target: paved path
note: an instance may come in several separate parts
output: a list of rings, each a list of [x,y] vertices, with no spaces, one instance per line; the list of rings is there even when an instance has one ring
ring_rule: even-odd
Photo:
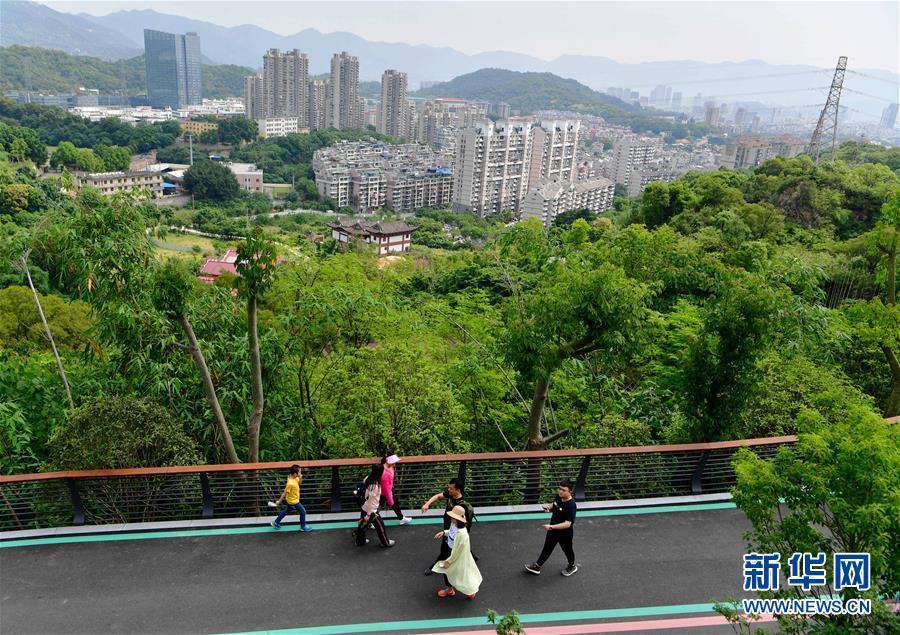
[[[466,632],[481,628],[488,608],[502,613],[512,609],[529,616],[535,634],[605,632],[585,629],[585,623],[621,623],[647,619],[661,628],[643,632],[682,632],[703,622],[676,624],[670,620],[712,616],[708,605],[727,596],[742,597],[741,558],[749,524],[741,512],[727,504],[690,506],[687,511],[655,512],[651,509],[583,511],[578,517],[575,547],[581,570],[569,579],[558,575],[565,558],[558,550],[538,577],[523,572],[523,564],[535,560],[544,538],[540,519],[521,515],[481,519],[472,530],[472,544],[485,580],[477,599],[435,597],[440,578],[422,575],[439,550],[432,538],[440,519],[420,519],[410,526],[387,528],[398,544],[390,550],[374,546],[354,547],[346,523],[329,523],[306,535],[293,525],[279,531],[264,528],[207,531],[178,537],[114,540],[20,545],[0,542],[0,626],[2,633],[252,633],[275,632],[317,635],[358,632],[391,633]],[[708,625],[697,633],[732,633],[731,627]]]

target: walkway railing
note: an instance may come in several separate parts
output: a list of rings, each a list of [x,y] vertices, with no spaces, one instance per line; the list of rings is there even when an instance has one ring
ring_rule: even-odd
[[[395,481],[395,494],[406,508],[417,508],[455,476],[465,479],[466,497],[474,506],[517,505],[550,499],[560,478],[575,480],[577,501],[599,501],[726,492],[735,484],[731,458],[739,447],[748,447],[762,458],[772,457],[779,447],[797,441],[795,436],[776,437],[712,443],[526,452],[403,457]],[[243,517],[269,515],[265,501],[279,498],[290,462],[270,463],[211,465],[62,472],[0,476],[0,530],[34,529],[60,526]],[[374,458],[295,462],[303,468],[302,500],[309,513],[356,511],[351,491],[367,472]]]

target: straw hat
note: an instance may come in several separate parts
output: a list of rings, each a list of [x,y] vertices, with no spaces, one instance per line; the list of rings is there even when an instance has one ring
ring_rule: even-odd
[[[462,522],[464,524],[466,524],[466,520],[465,509],[461,506],[456,506],[446,513],[448,516]]]

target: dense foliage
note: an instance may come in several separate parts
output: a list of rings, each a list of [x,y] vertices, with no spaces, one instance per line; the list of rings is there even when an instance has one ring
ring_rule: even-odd
[[[193,221],[206,229],[232,228],[259,241],[241,256],[248,265],[265,256],[265,265],[240,271],[252,285],[233,289],[238,279],[226,275],[215,285],[199,284],[183,269],[164,269],[144,232],[160,222],[161,211],[129,197],[103,198],[88,188],[74,198],[65,192],[65,176],[37,179],[29,163],[0,162],[0,193],[5,199],[0,283],[10,290],[2,297],[3,351],[0,357],[0,414],[6,427],[4,471],[29,470],[50,460],[50,437],[69,419],[61,379],[39,327],[22,271],[8,264],[30,248],[29,271],[50,319],[77,408],[96,394],[143,397],[167,409],[209,462],[229,461],[225,430],[240,461],[256,455],[256,427],[259,459],[336,457],[394,451],[421,453],[710,440],[795,433],[801,412],[815,412],[827,427],[845,420],[855,408],[889,415],[900,378],[892,373],[900,331],[894,293],[900,178],[883,163],[814,165],[802,158],[770,161],[753,171],[692,173],[671,184],[655,184],[639,199],[620,199],[609,219],[572,214],[556,227],[424,209],[408,221],[418,225],[411,254],[380,260],[366,248],[344,249],[328,237],[327,217],[310,214],[250,220],[247,212],[266,211],[268,202],[242,197],[229,202],[197,202]],[[236,150],[239,157],[293,170],[341,133],[320,132],[255,143]],[[204,159],[193,166],[200,170],[225,167]],[[195,274],[198,260],[185,262]]]
[[[46,93],[74,93],[81,87],[97,89],[104,94],[118,94],[135,95],[146,94],[146,67],[143,55],[126,59],[112,61],[81,55],[71,55],[59,50],[20,46],[0,47],[0,67],[4,71],[0,79],[0,89],[27,90]],[[234,65],[215,65],[203,64],[202,69],[202,95],[208,98],[236,97],[243,94],[244,77],[253,73],[251,69]]]

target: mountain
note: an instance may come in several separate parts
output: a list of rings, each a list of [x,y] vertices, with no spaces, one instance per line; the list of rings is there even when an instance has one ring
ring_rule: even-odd
[[[127,46],[131,51],[118,57],[130,57],[142,51],[144,27],[180,33],[194,31],[199,34],[204,57],[215,62],[257,68],[262,65],[262,56],[268,48],[297,49],[309,54],[311,74],[328,72],[332,54],[345,50],[360,58],[360,80],[379,82],[384,69],[393,68],[407,72],[411,88],[423,81],[444,81],[485,68],[504,68],[512,71],[550,73],[575,80],[598,91],[613,86],[628,87],[647,96],[655,85],[665,84],[682,93],[682,104],[690,106],[695,95],[702,92],[702,100],[754,101],[788,107],[810,106],[813,110],[824,102],[834,69],[795,65],[777,65],[755,60],[739,62],[708,63],[686,60],[624,64],[603,56],[564,55],[552,61],[509,51],[491,51],[469,56],[452,48],[370,41],[348,32],[322,33],[308,24],[300,24],[300,31],[286,37],[250,24],[227,28],[212,23],[148,10],[120,11],[103,16],[66,14],[19,0],[2,0],[4,45],[18,43],[16,31],[31,35],[28,44],[64,50],[65,33],[73,30],[85,36],[76,48],[107,59],[115,55],[88,50],[85,46]],[[849,107],[851,115],[877,121],[885,104],[897,100],[898,74],[885,71],[854,67],[851,59],[841,103]]]
[[[43,5],[15,0],[1,0],[0,5],[0,42],[4,46],[22,45],[57,49],[71,54],[90,55],[108,60],[131,57],[143,53],[143,44],[137,45],[117,31],[82,17],[55,11]]]
[[[601,109],[636,112],[639,108],[615,98],[598,92],[572,79],[566,79],[550,73],[518,72],[495,68],[487,68],[457,77],[448,82],[440,83],[417,92],[415,96],[428,97],[457,97],[467,99],[488,101],[492,103],[505,102],[514,110],[530,113],[538,110]]]
[[[0,66],[3,70],[0,80],[0,89],[28,90],[51,93],[72,92],[81,87],[98,89],[103,93],[115,93],[123,90],[128,94],[141,94],[146,92],[146,75],[143,55],[118,61],[108,61],[93,57],[71,55],[55,50],[20,46],[0,47]],[[242,94],[244,77],[252,72],[249,68],[230,65],[203,65],[203,94],[207,97],[238,96]]]

